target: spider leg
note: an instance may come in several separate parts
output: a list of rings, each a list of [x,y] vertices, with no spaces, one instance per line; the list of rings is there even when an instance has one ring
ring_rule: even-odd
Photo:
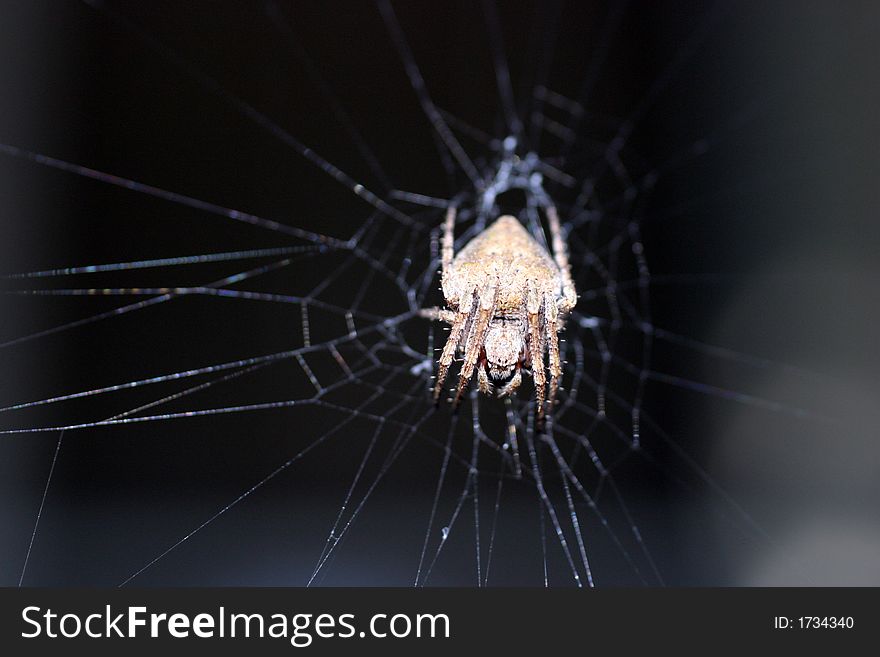
[[[560,272],[562,279],[562,298],[558,303],[558,309],[563,315],[569,311],[576,305],[577,297],[571,274],[566,244],[562,237],[562,233],[558,214],[555,206],[549,205],[546,210],[551,236],[551,240],[554,260]]]
[[[536,408],[539,425],[543,420],[546,378],[544,367],[544,351],[543,334],[539,321],[541,304],[534,281],[529,281],[527,296],[528,328],[530,340],[530,350],[531,366],[536,394]]]
[[[489,395],[492,389],[492,387],[490,383],[484,366],[480,365],[477,369],[479,388],[481,393]]]
[[[486,285],[478,296],[479,308],[467,339],[465,347],[465,355],[460,374],[459,381],[452,405],[454,410],[457,407],[472,375],[484,343],[490,320],[494,312],[497,284],[497,280],[494,276]]]
[[[440,395],[450,366],[453,360],[466,324],[471,315],[471,311],[476,300],[476,289],[472,286],[465,295],[467,300],[460,303],[458,312],[454,314],[449,337],[443,349],[438,366],[437,378],[433,393],[435,403],[439,401]]]
[[[558,385],[561,374],[561,368],[558,337],[557,333],[558,325],[558,312],[555,298],[549,293],[544,296],[545,331],[548,342],[548,354],[550,378],[550,382],[548,399],[551,409],[558,389]]]
[[[504,397],[512,395],[517,390],[521,384],[522,378],[520,366],[518,364],[514,375],[506,386],[499,390],[498,395],[500,397]]]
[[[444,223],[441,250],[441,285],[443,288],[444,296],[447,300],[451,300],[447,288],[448,276],[451,271],[454,254],[454,226],[457,210],[456,206],[453,205],[448,208]]]
[[[420,309],[418,312],[419,316],[431,320],[438,320],[450,324],[454,324],[456,316],[456,313],[450,310],[439,308],[435,306],[435,307]]]

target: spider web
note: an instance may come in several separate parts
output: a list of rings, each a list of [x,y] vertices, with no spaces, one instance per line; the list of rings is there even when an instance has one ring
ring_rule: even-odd
[[[12,469],[5,582],[122,585],[201,584],[609,585],[748,582],[730,563],[792,552],[774,536],[779,511],[756,514],[748,468],[710,473],[711,451],[735,415],[757,435],[795,434],[812,425],[818,463],[842,418],[864,418],[864,409],[837,414],[819,399],[835,389],[828,379],[702,338],[722,299],[736,295],[726,272],[740,265],[719,247],[742,208],[732,201],[761,187],[733,182],[724,167],[763,138],[781,93],[765,80],[715,89],[707,79],[725,69],[738,27],[747,17],[721,4],[680,7],[669,16],[641,5],[500,7],[465,3],[440,16],[417,5],[373,5],[333,13],[321,5],[196,7],[71,2],[40,17],[54,29],[75,24],[89,39],[59,46],[73,60],[62,69],[67,92],[36,100],[55,130],[18,120],[1,146],[8,203],[33,232],[13,234],[26,247],[8,257],[4,315],[13,318],[0,343],[6,362],[2,412],[5,461]],[[500,212],[514,213],[546,245],[547,234],[533,189],[508,190],[490,183],[517,177],[536,175],[560,212],[580,301],[560,337],[564,372],[557,406],[544,432],[536,431],[530,380],[517,397],[502,401],[471,394],[457,415],[431,402],[431,376],[446,334],[418,311],[443,303],[438,287],[439,226],[450,201],[460,204],[455,247],[460,248]],[[790,383],[783,392],[761,384],[768,372]],[[702,262],[700,236],[721,262]],[[794,486],[797,509],[811,497]],[[863,454],[855,437],[843,453]]]

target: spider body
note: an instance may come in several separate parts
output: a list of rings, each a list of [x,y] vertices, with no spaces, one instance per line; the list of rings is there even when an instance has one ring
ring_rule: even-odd
[[[534,239],[517,219],[511,216],[502,216],[455,254],[453,237],[455,209],[449,209],[444,225],[442,264],[442,290],[448,308],[431,314],[452,326],[440,358],[434,396],[438,402],[451,364],[457,352],[464,352],[459,380],[452,402],[456,407],[476,370],[480,391],[485,394],[509,395],[521,385],[521,368],[531,368],[536,390],[536,409],[539,422],[543,420],[545,399],[554,400],[561,374],[558,340],[558,331],[564,326],[564,318],[575,304],[576,296],[568,265],[567,255],[555,209],[549,206],[547,213],[553,245],[553,257]],[[548,353],[548,364],[545,373],[544,352]],[[549,394],[546,389],[549,372]]]

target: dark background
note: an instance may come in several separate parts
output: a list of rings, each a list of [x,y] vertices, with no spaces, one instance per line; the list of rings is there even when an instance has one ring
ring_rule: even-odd
[[[875,584],[880,583],[877,426],[878,359],[873,337],[877,316],[877,9],[855,3],[836,10],[822,3],[633,3],[626,7],[586,106],[585,138],[602,139],[659,84],[663,89],[637,123],[628,151],[636,169],[662,168],[698,140],[708,139],[709,150],[663,176],[643,209],[642,232],[652,276],[652,321],[655,326],[774,363],[758,367],[658,341],[652,369],[790,405],[808,417],[658,383],[648,385],[646,410],[709,474],[704,479],[658,435],[644,435],[652,461],[633,455],[616,468],[616,479],[667,584]],[[293,37],[276,28],[262,3],[111,3],[107,13],[76,2],[4,3],[0,141],[321,233],[347,238],[367,219],[369,207],[153,50],[116,18],[116,10],[378,194],[384,190],[333,116],[296,53],[302,48],[332,88],[398,188],[444,197],[451,194],[429,130],[377,9],[370,3],[282,3]],[[68,432],[64,442],[24,583],[117,585],[339,420],[305,409]],[[9,272],[290,244],[281,236],[3,155],[0,161],[0,270]],[[0,394],[5,405],[301,345],[299,308],[191,298],[2,349]],[[367,425],[353,424],[314,455],[285,473],[135,580],[139,584],[305,584],[363,452]],[[395,463],[329,569],[326,584],[409,584],[413,579],[441,458],[436,446],[415,443]],[[486,24],[479,3],[398,3],[395,8],[435,103],[485,131],[501,136]],[[546,63],[549,88],[574,98],[607,30],[608,5],[566,3],[554,25],[553,7],[501,3],[504,42],[517,90],[528,89]],[[3,435],[0,583],[16,584],[58,434]],[[536,585],[542,582],[537,506],[530,486],[508,487],[490,582]],[[3,342],[122,304],[119,298],[2,297]],[[3,427],[48,426],[102,418],[155,398],[149,392],[3,415]],[[213,405],[305,396],[293,367],[227,387],[205,403]],[[75,284],[112,287],[203,283],[236,271],[228,265],[111,274]],[[430,583],[473,584],[472,518],[461,520]],[[344,261],[328,255],[259,284],[288,294],[305,289]],[[598,584],[640,584],[614,547],[590,537]],[[377,292],[368,304],[379,313],[401,312],[400,301]],[[449,484],[439,516],[450,514],[460,483]],[[551,554],[557,584],[569,584],[558,556]],[[547,24],[555,45],[529,36]],[[667,67],[692,49],[666,84]],[[442,441],[447,415],[432,430]],[[608,510],[623,535],[626,521]]]

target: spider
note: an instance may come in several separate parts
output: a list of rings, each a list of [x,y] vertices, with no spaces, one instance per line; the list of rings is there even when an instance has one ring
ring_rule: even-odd
[[[437,404],[453,358],[459,349],[464,355],[452,407],[457,407],[476,369],[480,392],[490,395],[494,390],[499,398],[511,394],[521,385],[521,370],[524,365],[532,370],[536,392],[536,409],[539,426],[544,422],[545,393],[552,409],[561,374],[558,334],[577,299],[556,209],[550,205],[546,210],[552,241],[553,257],[536,241],[515,217],[506,215],[499,218],[454,255],[454,228],[456,208],[450,207],[445,217],[442,242],[442,290],[448,308],[425,311],[425,315],[451,324],[450,334],[441,353],[433,396]],[[545,347],[548,354],[549,393],[544,389],[547,384],[544,362]]]

